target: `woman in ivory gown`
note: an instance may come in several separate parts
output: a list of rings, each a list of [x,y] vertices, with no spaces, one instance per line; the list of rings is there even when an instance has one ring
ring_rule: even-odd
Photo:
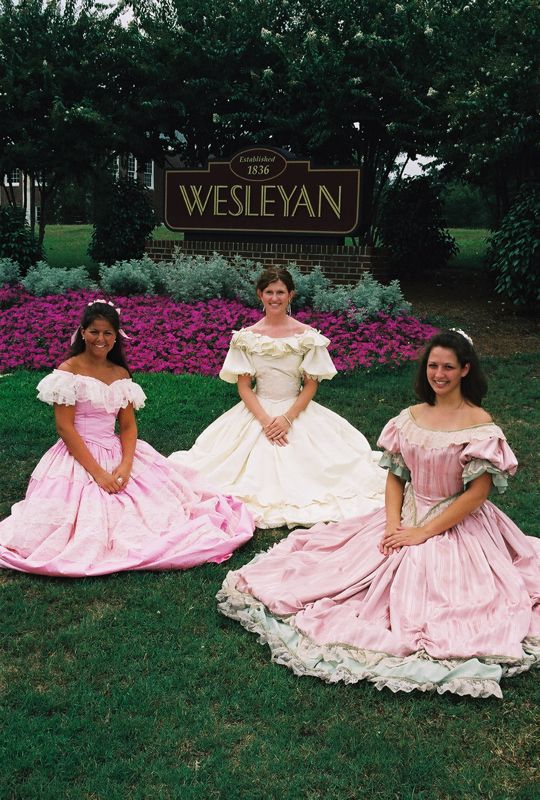
[[[99,299],[88,305],[73,340],[69,358],[38,384],[38,398],[54,406],[59,441],[46,452],[32,473],[25,499],[12,507],[12,515],[0,522],[0,567],[26,572],[67,577],[98,575],[125,570],[183,569],[210,561],[220,563],[253,536],[253,520],[241,501],[211,492],[193,471],[173,464],[143,441],[138,440],[134,410],[144,406],[145,394],[132,380],[122,351],[119,315],[113,304]],[[120,435],[114,434],[117,419]]]
[[[217,419],[199,436],[191,450],[174,452],[169,457],[173,462],[191,466],[222,491],[240,498],[253,514],[258,528],[291,527],[341,519],[373,510],[383,505],[385,476],[365,437],[344,419],[314,401],[319,381],[332,378],[337,372],[327,351],[329,340],[316,330],[297,321],[287,313],[294,294],[294,285],[290,272],[279,267],[263,271],[255,287],[266,315],[254,326],[234,332],[220,376],[225,381],[237,384],[241,402]]]
[[[269,643],[273,660],[290,668],[297,674],[316,676],[328,682],[369,680],[379,689],[451,692],[461,695],[501,697],[500,679],[540,665],[540,540],[526,535],[487,498],[490,490],[504,491],[518,464],[501,430],[480,406],[487,388],[472,345],[462,332],[451,331],[436,335],[428,344],[419,366],[416,389],[421,402],[388,421],[378,441],[384,452],[381,463],[388,468],[385,509],[339,523],[298,530],[236,572],[229,573],[218,596],[220,610]]]

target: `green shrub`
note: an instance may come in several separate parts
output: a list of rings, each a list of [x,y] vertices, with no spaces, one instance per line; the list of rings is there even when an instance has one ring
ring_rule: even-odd
[[[372,317],[381,312],[393,316],[410,311],[411,305],[405,301],[398,281],[394,280],[387,287],[380,283],[369,273],[364,273],[356,284],[346,285],[319,290],[314,297],[312,307],[318,310],[342,313],[350,309],[358,323]]]
[[[510,209],[503,219],[500,229],[491,236],[488,245],[487,262],[489,267],[495,274],[497,292],[506,296],[516,305],[534,305],[540,302],[540,184],[529,185],[522,187]]]
[[[0,258],[0,286],[8,284],[12,285],[18,282],[20,277],[20,268],[17,262],[10,258]]]
[[[321,311],[335,312],[339,313],[350,307],[351,303],[351,299],[350,295],[352,287],[351,285],[342,285],[326,290],[322,290],[314,295],[312,307]]]
[[[156,225],[156,217],[146,189],[139,183],[129,179],[121,178],[112,181],[105,189],[94,212],[94,224],[91,243],[88,249],[89,255],[96,261],[110,265],[116,262],[143,258],[146,240]]]
[[[160,294],[165,291],[164,266],[157,265],[146,255],[144,258],[117,262],[109,266],[101,264],[99,269],[100,285],[106,294],[124,295],[124,296],[140,294]]]
[[[203,256],[188,256],[177,250],[171,263],[161,267],[166,293],[176,301],[187,303],[215,298],[236,298],[252,307],[259,303],[253,287],[256,279],[261,270],[261,266],[240,257],[236,257],[230,261],[218,253],[214,253],[212,257],[206,260]]]
[[[69,269],[65,268],[51,267],[44,261],[40,261],[30,269],[21,282],[27,291],[36,296],[42,296],[58,294],[63,294],[68,291],[73,290],[97,288],[91,280],[85,267],[81,266]]]
[[[186,303],[217,298],[236,299],[248,306],[255,307],[261,306],[254,287],[263,267],[260,263],[256,263],[238,256],[230,261],[216,252],[208,261],[202,256],[188,256],[177,250],[172,263],[157,265],[162,272],[165,293],[177,301]],[[319,265],[307,273],[301,273],[293,261],[286,266],[292,276],[296,288],[293,309],[312,308],[316,310],[340,312],[351,311],[359,321],[383,311],[393,316],[410,310],[410,304],[404,300],[398,281],[392,281],[387,287],[379,283],[367,272],[355,285],[333,287]],[[102,288],[113,293],[113,289],[102,282]]]
[[[23,209],[7,206],[0,208],[0,258],[9,258],[18,262],[21,274],[25,275],[29,268],[42,257],[42,249],[26,221]]]
[[[296,294],[293,303],[296,309],[305,307],[316,308],[316,298],[325,296],[326,293],[333,291],[330,280],[324,274],[320,266],[316,266],[314,269],[307,273],[301,273],[294,262],[288,266],[294,281],[296,289]]]
[[[458,252],[455,240],[445,228],[443,206],[436,189],[428,177],[418,176],[403,179],[390,187],[387,191],[383,200],[379,224],[379,231],[382,242],[389,251],[391,268],[399,275],[416,275],[444,267],[452,256]]]

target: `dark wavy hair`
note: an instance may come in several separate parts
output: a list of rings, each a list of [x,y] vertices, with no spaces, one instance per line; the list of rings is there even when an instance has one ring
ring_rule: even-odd
[[[289,292],[293,292],[295,289],[294,281],[289,271],[282,267],[275,266],[264,269],[259,277],[255,286],[257,291],[264,291],[270,284],[280,280],[284,283]]]
[[[91,325],[96,319],[104,319],[111,325],[116,333],[116,339],[114,345],[108,353],[106,358],[113,363],[126,369],[131,377],[131,371],[127,363],[123,348],[122,337],[119,332],[120,330],[120,320],[119,315],[115,308],[107,303],[101,302],[96,302],[86,306],[83,312],[82,317],[73,342],[70,347],[67,358],[73,357],[85,351],[85,343],[82,335],[82,331]]]
[[[483,372],[473,345],[461,334],[455,331],[447,330],[434,335],[427,343],[418,364],[414,388],[415,393],[419,399],[431,405],[435,405],[435,394],[427,379],[427,366],[432,349],[438,347],[449,349],[454,352],[461,367],[469,365],[469,372],[461,380],[461,391],[464,397],[477,406],[481,406],[483,399],[487,392],[487,380]]]

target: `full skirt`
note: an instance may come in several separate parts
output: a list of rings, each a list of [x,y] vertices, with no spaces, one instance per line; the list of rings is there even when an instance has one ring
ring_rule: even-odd
[[[193,467],[219,490],[238,497],[248,506],[258,528],[308,526],[321,522],[338,521],[380,508],[384,503],[386,472],[377,465],[381,453],[372,452],[367,440],[359,431],[339,415],[312,400],[308,406],[295,420],[288,434],[289,445],[281,447],[268,442],[255,416],[240,402],[212,423],[198,438],[191,450],[171,453],[171,461]],[[258,398],[271,417],[285,413],[292,403],[291,399],[277,401]]]
[[[296,674],[315,676],[329,682],[366,680],[393,691],[430,690],[476,696],[501,696],[500,679],[540,665],[540,540],[524,535],[505,514],[489,501],[452,529],[417,546],[404,547],[386,558],[378,549],[385,527],[385,510],[339,524],[315,526],[308,531],[298,530],[238,571],[229,573],[218,596],[220,610],[254,633],[270,646],[273,660],[292,669]]]
[[[61,439],[43,457],[32,474],[25,499],[13,506],[11,515],[0,523],[0,567],[38,574],[72,577],[99,575],[126,570],[158,570],[183,569],[207,562],[222,562],[253,536],[253,521],[245,506],[238,500],[207,490],[194,471],[174,465],[143,441],[138,441],[130,480],[121,492],[110,495],[100,488],[81,465],[70,454]],[[115,435],[105,443],[86,442],[87,447],[102,467],[111,472],[121,460],[121,444]]]

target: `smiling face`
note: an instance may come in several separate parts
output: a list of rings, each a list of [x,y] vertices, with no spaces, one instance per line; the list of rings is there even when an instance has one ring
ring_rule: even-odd
[[[258,290],[257,294],[263,305],[266,315],[271,315],[276,316],[287,314],[287,308],[294,295],[293,291],[289,292],[285,283],[280,279],[269,284],[262,290]]]
[[[96,317],[86,328],[82,329],[82,334],[85,344],[85,350],[94,357],[105,358],[112,349],[115,343],[117,334],[113,326],[105,319],[101,317]]]
[[[441,398],[460,393],[461,381],[469,372],[469,364],[461,366],[455,352],[451,349],[437,346],[432,348],[427,360],[426,373],[427,379],[436,396]]]

